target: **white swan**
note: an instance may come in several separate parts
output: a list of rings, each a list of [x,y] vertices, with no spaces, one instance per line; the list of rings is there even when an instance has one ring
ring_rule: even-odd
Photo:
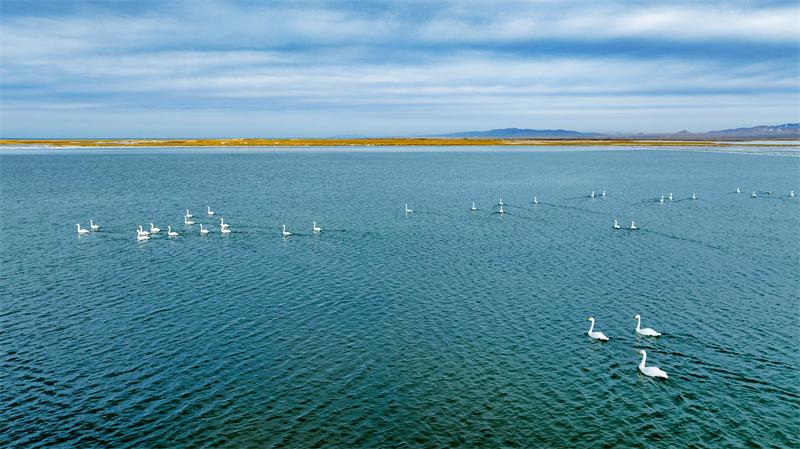
[[[201,235],[205,235],[209,233],[208,229],[205,229],[203,226],[203,224],[200,224],[200,233]]]
[[[662,334],[658,332],[651,328],[641,328],[640,326],[641,322],[641,318],[638,314],[633,317],[637,320],[636,333],[641,336],[658,337]]]
[[[668,200],[669,198],[669,201],[673,201],[673,194],[671,191],[669,194]]]
[[[150,234],[151,233],[142,229],[144,228],[140,225],[138,228],[139,233],[149,236]]]
[[[81,235],[88,234],[90,231],[86,229],[81,228],[80,226],[81,225],[76,223],[78,236],[79,235]]]
[[[660,203],[663,203],[665,198],[664,195],[661,195],[661,196],[659,200]]]
[[[155,227],[153,223],[150,223],[150,231],[148,231],[152,234],[158,233],[160,232],[160,228]]]
[[[498,213],[502,214],[506,213],[505,212],[502,205],[500,205]]]
[[[207,206],[207,214],[208,216],[212,216],[216,213],[214,211],[210,209],[210,206]]]
[[[606,335],[601,332],[593,332],[594,324],[595,326],[595,321],[593,317],[589,317],[587,320],[591,322],[591,324],[587,334],[590,338],[602,341],[608,341],[609,339]]]
[[[639,353],[642,355],[642,359],[638,367],[640,372],[645,375],[649,377],[669,379],[667,373],[657,367],[651,366],[645,366],[647,356],[646,351],[640,349]]]
[[[751,196],[752,198],[756,198],[757,196],[756,192],[754,191],[753,191]]]
[[[692,200],[696,200],[697,199],[696,194],[697,193],[693,193],[691,198]]]
[[[602,193],[602,197],[606,197],[607,195],[606,190],[603,190]]]
[[[186,217],[188,218],[192,218],[193,216],[189,211],[189,209],[186,209],[185,214]]]
[[[741,191],[740,187],[737,186],[736,191],[737,195],[739,193],[741,193]]]
[[[145,234],[138,230],[137,231],[137,241],[142,241],[147,240],[149,239],[149,235]]]
[[[538,200],[537,196],[534,196],[533,202],[534,204],[538,204],[539,203]]]
[[[319,227],[317,225],[315,221],[312,221],[312,231],[313,233],[317,233],[321,232],[322,229]]]
[[[184,216],[184,224],[187,225],[191,225],[195,223],[194,221],[189,220],[190,216]]]
[[[629,229],[632,230],[637,230],[640,229],[636,226],[634,221],[632,219]]]
[[[590,195],[591,198],[595,198],[596,194],[595,196],[595,191],[592,191]]]
[[[283,227],[282,236],[284,237],[288,237],[293,234],[290,232],[286,230],[286,226],[284,223]]]
[[[220,229],[221,234],[230,234],[231,232],[230,228],[229,230],[227,223],[225,226]]]
[[[229,225],[225,223],[224,222],[224,217],[220,217],[220,227],[223,228],[227,228]]]
[[[94,223],[92,219],[90,219],[90,228],[92,231],[96,231],[99,230],[100,226]]]
[[[406,214],[411,213],[415,212],[413,210],[408,208],[408,204],[406,202],[405,207],[405,212]]]
[[[472,211],[476,211],[477,209],[474,202],[472,202],[472,205],[470,210]]]
[[[789,194],[789,197],[795,197],[795,193],[794,190],[791,190]]]
[[[620,227],[618,223],[617,219],[614,219],[614,222],[612,228],[616,230],[620,229]]]
[[[171,226],[172,225],[168,226],[168,231],[167,233],[168,237],[177,237],[179,234],[176,232],[171,230]]]

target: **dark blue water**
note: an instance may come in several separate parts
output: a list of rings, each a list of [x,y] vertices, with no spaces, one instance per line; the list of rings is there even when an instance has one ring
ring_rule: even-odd
[[[796,376],[800,309],[800,198],[787,198],[790,189],[800,191],[800,157],[648,150],[566,150],[316,151],[123,149],[117,150],[0,151],[1,298],[0,326],[0,446],[7,447],[655,447],[792,447],[800,443],[800,390]],[[637,370],[640,349],[648,350],[648,362],[670,373],[666,382],[643,377]],[[212,230],[206,238],[181,222],[186,207]],[[652,340],[635,336],[633,314],[665,335]],[[134,228],[154,222],[163,232],[144,243],[136,241]],[[612,340],[604,344],[587,339],[589,315]],[[220,236],[218,222],[203,213],[208,204],[231,225],[232,235]],[[78,238],[75,223],[87,227],[90,217],[103,226],[99,232]],[[640,231],[611,230],[614,217],[625,227],[634,218]],[[508,213],[496,215],[494,205],[502,195]],[[182,235],[172,240],[164,236],[169,223]],[[676,200],[660,204],[655,199],[672,191]],[[589,191],[605,189],[609,197],[588,198]],[[283,223],[295,234],[286,240],[279,235]],[[312,219],[324,229],[312,236]]]

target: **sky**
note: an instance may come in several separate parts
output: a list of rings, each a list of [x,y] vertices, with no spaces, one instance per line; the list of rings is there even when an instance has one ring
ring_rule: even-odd
[[[230,0],[161,1],[1,0],[0,5],[0,137],[36,138],[151,137],[300,137],[420,135],[510,127],[605,132],[640,132],[701,131],[800,121],[800,1],[534,1],[496,0],[256,1]]]

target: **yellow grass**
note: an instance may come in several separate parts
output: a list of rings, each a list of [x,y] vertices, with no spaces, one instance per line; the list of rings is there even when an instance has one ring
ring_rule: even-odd
[[[64,140],[0,139],[0,146],[19,145],[30,145],[54,147],[195,147],[271,147],[376,146],[383,147],[400,146],[725,146],[729,144],[709,141],[634,140],[622,139],[592,139],[576,140],[554,139],[497,139],[475,138],[376,138],[354,139],[280,139],[258,138],[229,138],[225,139],[134,139]]]

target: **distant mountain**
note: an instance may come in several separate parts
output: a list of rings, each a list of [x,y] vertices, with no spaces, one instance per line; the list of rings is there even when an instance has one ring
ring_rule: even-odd
[[[605,138],[640,139],[708,140],[740,140],[763,139],[800,139],[800,123],[788,123],[779,125],[769,125],[702,132],[691,132],[684,130],[673,133],[608,134],[584,132],[560,129],[554,130],[546,130],[513,128],[495,129],[484,131],[472,131],[434,135],[429,137],[444,138],[480,138],[521,139],[531,138],[536,139],[601,139]]]
[[[583,138],[600,137],[602,134],[592,133],[587,133],[562,129],[554,130],[523,129],[517,128],[505,128],[503,129],[495,129],[484,131],[473,131],[454,133],[435,135],[430,137],[449,138]]]

